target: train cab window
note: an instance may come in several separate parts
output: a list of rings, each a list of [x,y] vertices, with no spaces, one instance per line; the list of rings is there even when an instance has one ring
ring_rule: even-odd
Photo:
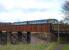
[[[54,19],[48,19],[48,23],[57,24],[58,22],[58,20]]]

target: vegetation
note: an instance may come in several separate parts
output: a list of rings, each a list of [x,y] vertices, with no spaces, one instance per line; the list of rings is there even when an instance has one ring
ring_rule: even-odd
[[[55,50],[55,49],[58,45],[58,43],[54,42],[52,42],[46,45],[47,44],[18,44],[14,45],[10,44],[4,45],[0,45],[0,50]],[[69,46],[65,45],[65,48],[63,49],[68,50],[66,49],[69,48]]]
[[[69,44],[64,44],[64,46],[62,50],[69,50]]]
[[[5,45],[1,45],[0,47],[0,50],[45,50],[46,49],[46,45],[42,44],[17,44],[15,45],[9,44]]]
[[[65,1],[65,2],[62,7],[63,11],[62,11],[64,14],[64,20],[61,21],[61,23],[69,24],[69,1]]]
[[[51,43],[49,43],[47,48],[45,49],[48,50],[55,50],[55,48],[59,45],[55,42]]]

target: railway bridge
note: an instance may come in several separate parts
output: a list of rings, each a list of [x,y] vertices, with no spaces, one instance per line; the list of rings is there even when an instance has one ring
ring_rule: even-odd
[[[55,40],[53,39],[57,38],[59,32],[60,37],[64,37],[62,36],[68,37],[66,38],[68,41],[69,37],[68,39],[69,33],[69,25],[65,24],[56,24],[58,23],[54,24],[50,23],[46,23],[46,20],[43,20],[44,21],[40,23],[41,22],[38,23],[37,21],[35,25],[35,23],[33,24],[30,23],[32,22],[26,22],[23,24],[17,25],[19,24],[11,23],[0,23],[0,43],[2,44],[6,44],[8,42],[12,42],[10,43],[15,44],[21,42],[26,43],[30,43],[31,41],[31,34],[32,34],[37,37],[42,39],[46,39],[50,40],[48,39],[52,40],[50,39]],[[45,21],[45,24],[44,22]]]

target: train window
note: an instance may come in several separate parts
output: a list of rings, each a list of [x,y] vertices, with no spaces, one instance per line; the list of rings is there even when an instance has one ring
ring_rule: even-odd
[[[41,20],[36,23],[41,24],[47,23],[47,21],[45,20]]]
[[[48,23],[57,24],[58,22],[58,20],[54,19],[48,19]]]
[[[26,22],[18,22],[14,23],[14,25],[24,25],[28,23]]]
[[[38,20],[34,21],[30,21],[29,24],[42,24],[47,23],[47,20]]]
[[[29,24],[36,24],[36,22],[34,21],[29,21]]]

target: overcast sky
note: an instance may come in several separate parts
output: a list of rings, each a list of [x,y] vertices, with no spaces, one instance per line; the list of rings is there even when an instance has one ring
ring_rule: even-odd
[[[60,20],[64,18],[62,18],[63,14],[61,12],[61,5],[63,4],[64,0],[0,0],[0,22],[10,22],[21,21],[34,20],[42,19],[53,18]]]

